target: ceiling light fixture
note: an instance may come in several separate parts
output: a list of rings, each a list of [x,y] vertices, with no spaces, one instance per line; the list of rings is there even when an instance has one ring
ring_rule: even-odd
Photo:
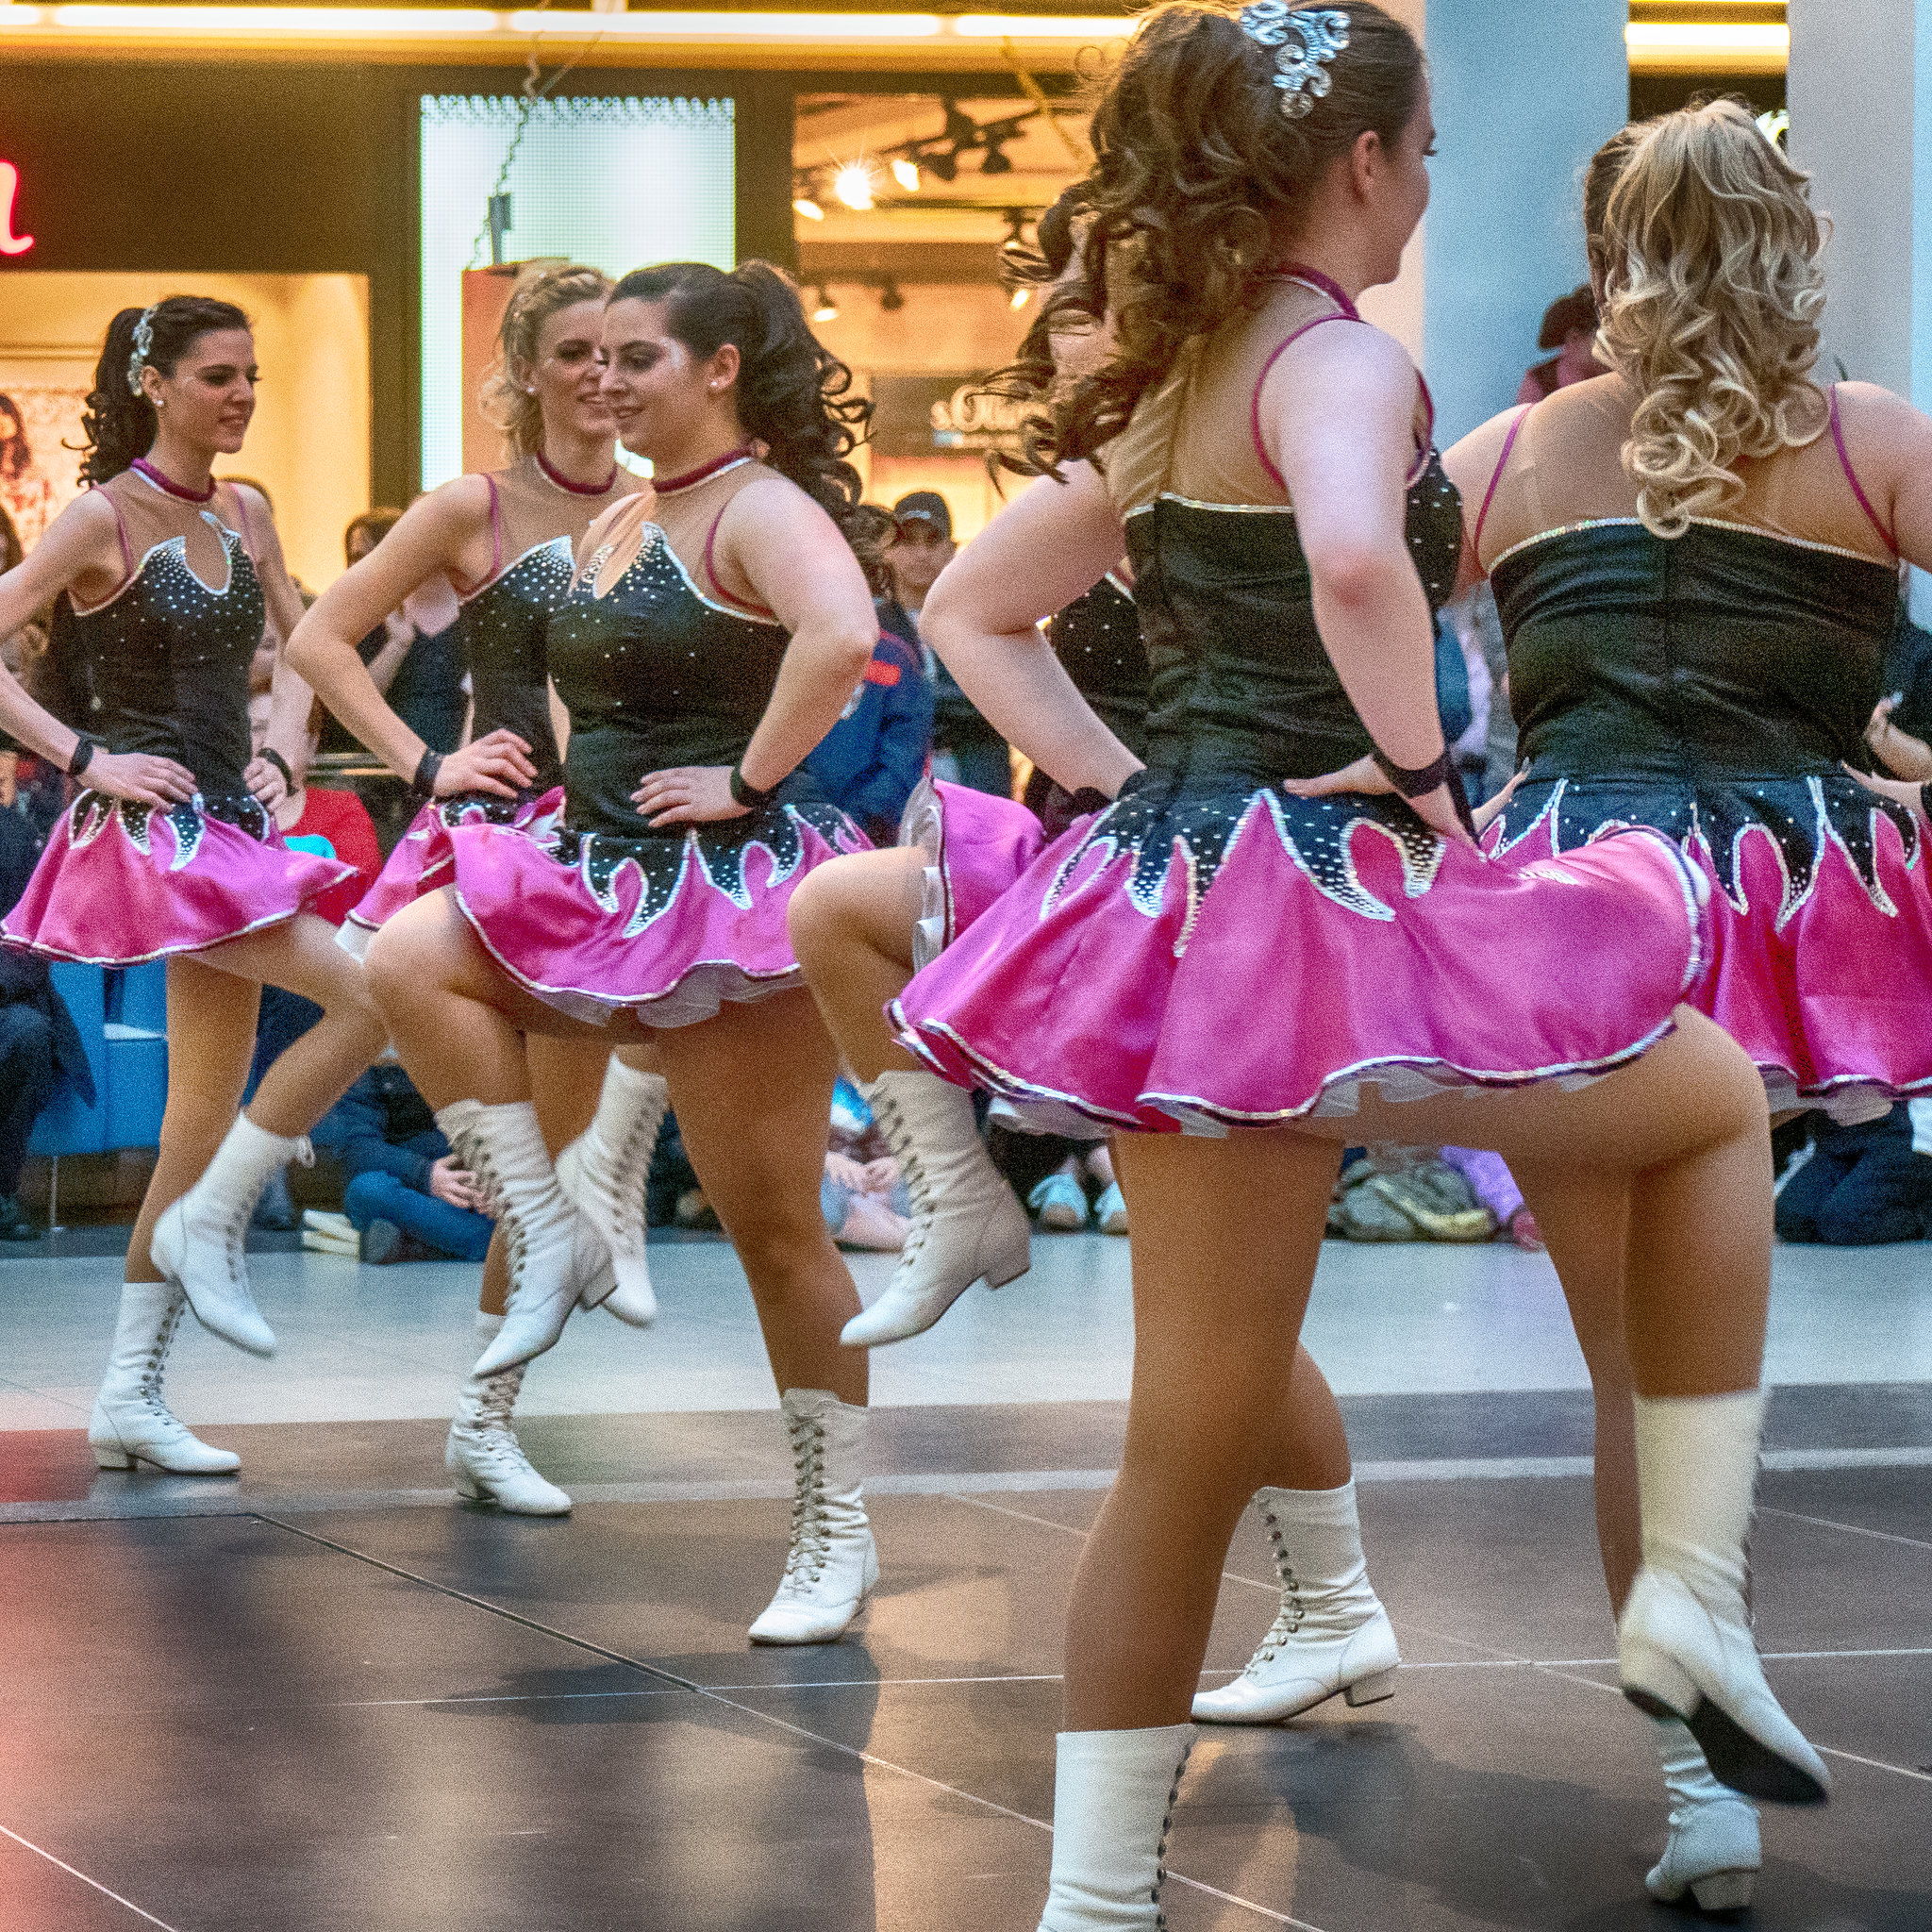
[[[805,219],[821,222],[825,219],[824,209],[815,201],[808,196],[795,197],[791,205],[795,213]]]
[[[840,167],[834,178],[833,191],[836,197],[846,208],[856,211],[870,210],[874,206],[874,178],[870,168],[862,162],[850,162]]]
[[[1024,286],[1013,290],[1010,301],[1010,308],[1017,311],[1024,308],[1028,304],[1031,291]]]
[[[816,305],[812,312],[812,321],[819,323],[828,323],[838,319],[840,310],[827,287],[821,283],[816,291]]]
[[[905,308],[906,299],[895,280],[889,278],[881,286],[880,306],[884,312],[894,313]]]
[[[915,159],[900,157],[891,161],[891,171],[894,179],[901,188],[909,192],[919,192],[921,185],[919,165]]]

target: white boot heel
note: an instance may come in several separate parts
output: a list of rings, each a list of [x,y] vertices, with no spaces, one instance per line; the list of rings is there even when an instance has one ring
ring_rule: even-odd
[[[488,1377],[472,1377],[464,1384],[446,1443],[445,1465],[459,1496],[473,1502],[492,1502],[505,1513],[551,1517],[570,1514],[573,1505],[570,1495],[535,1470],[517,1439],[511,1419],[525,1370],[521,1365]]]
[[[1798,1805],[1825,1803],[1831,1783],[1825,1765],[1779,1706],[1763,1675],[1745,1603],[1746,1543],[1764,1403],[1762,1391],[1707,1397],[1634,1399],[1643,1561],[1618,1625],[1620,1677],[1627,1698],[1657,1718],[1678,1717],[1688,1727],[1720,1783],[1762,1801]]]
[[[140,1461],[176,1474],[227,1474],[239,1468],[240,1457],[202,1442],[167,1408],[161,1393],[166,1361],[187,1303],[181,1290],[170,1282],[125,1282],[109,1362],[92,1408],[88,1441],[99,1470],[132,1470]]]
[[[474,1366],[471,1374],[483,1378],[527,1361],[555,1345],[572,1311],[602,1303],[615,1286],[608,1251],[595,1229],[562,1192],[529,1102],[487,1105],[460,1100],[437,1111],[437,1123],[493,1208],[508,1240],[510,1291],[503,1325]]]
[[[810,1644],[836,1641],[856,1619],[880,1576],[875,1549],[862,1504],[859,1471],[867,1410],[841,1402],[826,1391],[794,1389],[784,1392],[781,1407],[793,1453],[795,1490],[788,1560],[777,1592],[748,1631],[752,1641],[760,1644]]]
[[[1345,1705],[1350,1707],[1357,1707],[1391,1698],[1395,1693],[1397,1672],[1392,1669],[1344,1686],[1342,1692]]]
[[[1165,1851],[1181,1776],[1193,1740],[1192,1725],[1182,1724],[1132,1730],[1069,1732],[1058,1734],[1050,1890],[1038,1932],[1163,1932],[1167,1923],[1159,1904],[1166,1875]]]
[[[1197,1693],[1191,1713],[1197,1722],[1252,1724],[1282,1723],[1341,1693],[1351,1707],[1391,1697],[1401,1657],[1392,1626],[1369,1580],[1361,1547],[1353,1479],[1337,1490],[1322,1491],[1263,1488],[1254,1498],[1268,1530],[1281,1591],[1275,1621],[1239,1677],[1216,1690]]]
[[[911,1337],[933,1325],[966,1290],[980,1278],[997,1290],[1030,1269],[1030,1226],[1024,1210],[988,1157],[974,1116],[971,1092],[927,1073],[892,1071],[864,1086],[865,1096],[901,1170],[912,1205],[911,1224],[891,1281],[878,1300],[845,1325],[840,1340],[849,1347],[869,1347]]]
[[[253,1211],[270,1174],[293,1160],[313,1160],[307,1139],[277,1136],[259,1127],[244,1113],[239,1115],[209,1165],[191,1190],[161,1212],[149,1243],[154,1264],[169,1281],[178,1284],[201,1325],[235,1346],[264,1358],[274,1356],[276,1341],[254,1299],[245,1263],[245,1236]]]
[[[1669,1818],[1669,1836],[1663,1855],[1644,1880],[1649,1896],[1664,1903],[1679,1903],[1688,1890],[1699,1909],[1711,1914],[1740,1911],[1751,1905],[1761,1862],[1760,1832],[1756,1807],[1716,1781],[1691,1735],[1680,1722],[1667,1719],[1655,1724],[1658,1753],[1673,1805]]]
[[[662,1075],[633,1069],[613,1055],[608,1065],[597,1108],[589,1128],[558,1155],[556,1169],[560,1189],[596,1230],[609,1250],[616,1285],[601,1305],[629,1325],[647,1326],[658,1312],[646,1250],[645,1189],[653,1156],[668,1106],[668,1084]]]

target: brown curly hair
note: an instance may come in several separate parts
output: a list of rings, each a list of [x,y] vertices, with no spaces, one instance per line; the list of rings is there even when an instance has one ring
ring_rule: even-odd
[[[1828,405],[1813,376],[1825,295],[1819,258],[1825,234],[1807,199],[1807,176],[1790,165],[1740,102],[1718,98],[1630,128],[1602,150],[1586,185],[1586,219],[1590,221],[1596,177],[1613,171],[1589,239],[1605,283],[1598,352],[1641,396],[1623,454],[1624,470],[1639,489],[1638,515],[1659,537],[1680,537],[1695,517],[1719,515],[1744,492],[1735,465],[1811,442],[1824,426]],[[1625,141],[1620,168],[1611,150]]]
[[[1077,191],[1090,218],[1080,242],[1082,274],[1050,297],[1017,362],[998,378],[1003,393],[1047,400],[1024,429],[1025,467],[1050,474],[1062,462],[1090,457],[1124,428],[1142,392],[1172,372],[1184,346],[1254,307],[1274,259],[1278,221],[1303,205],[1328,167],[1371,130],[1392,149],[1414,115],[1425,82],[1423,53],[1407,26],[1366,0],[1320,10],[1346,15],[1348,42],[1324,68],[1331,87],[1299,119],[1284,115],[1274,52],[1245,32],[1235,8],[1195,0],[1172,0],[1146,14],[1104,88],[1089,125],[1095,164]],[[1045,339],[1057,329],[1098,325],[1104,318],[1113,325],[1113,353],[1097,370],[1056,391]]]

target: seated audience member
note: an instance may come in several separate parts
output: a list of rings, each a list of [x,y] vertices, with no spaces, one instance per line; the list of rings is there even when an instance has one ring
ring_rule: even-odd
[[[0,1241],[36,1241],[42,1232],[27,1217],[17,1197],[32,1128],[63,1076],[90,1105],[96,1094],[80,1035],[51,978],[47,961],[9,947],[0,949]],[[26,820],[14,810],[0,810],[0,904],[10,909],[25,888],[40,854]]]
[[[821,1191],[822,1214],[835,1241],[841,1246],[894,1253],[903,1246],[909,1224],[910,1204],[903,1179],[864,1099],[842,1074],[835,1087],[830,1121],[829,1143]]]
[[[336,1155],[348,1177],[342,1209],[360,1238],[360,1259],[378,1264],[422,1258],[452,1258],[479,1263],[487,1251],[493,1224],[473,1180],[455,1158],[431,1112],[401,1066],[390,1061],[370,1068],[312,1131],[314,1146]]]
[[[1781,1240],[1794,1243],[1869,1245],[1919,1241],[1932,1235],[1932,1138],[1921,1145],[1915,1137],[1910,1107],[1903,1102],[1878,1120],[1854,1126],[1840,1125],[1822,1113],[1813,1113],[1809,1156],[1790,1169],[1775,1200],[1775,1230]]]
[[[1593,353],[1600,320],[1592,289],[1587,282],[1552,304],[1544,314],[1537,346],[1559,351],[1554,358],[1530,367],[1525,373],[1516,399],[1518,404],[1534,404],[1561,388],[1607,373]]]
[[[1012,770],[1009,747],[996,730],[979,714],[938,658],[923,644],[917,622],[926,595],[956,551],[949,506],[937,491],[915,491],[900,498],[892,508],[893,535],[884,556],[893,581],[893,594],[877,601],[879,624],[919,652],[934,693],[933,752],[935,775],[1001,796],[1011,795]]]
[[[933,695],[917,650],[893,633],[883,632],[846,711],[803,764],[831,802],[856,819],[874,843],[885,847],[897,842],[899,821],[907,801],[923,774],[932,743]]]

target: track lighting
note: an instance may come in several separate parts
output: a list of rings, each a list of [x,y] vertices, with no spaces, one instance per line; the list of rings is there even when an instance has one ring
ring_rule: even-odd
[[[1030,289],[1021,286],[1013,291],[1010,300],[1010,308],[1016,311],[1025,308],[1030,298]]]
[[[901,157],[893,159],[891,164],[891,171],[894,179],[900,187],[909,192],[917,192],[921,185],[919,165],[915,159]]]
[[[874,179],[870,168],[862,162],[851,162],[838,169],[833,184],[835,196],[844,207],[855,211],[870,210],[874,206]]]
[[[805,219],[821,222],[825,219],[824,210],[816,201],[807,196],[799,196],[794,199],[791,205],[795,213]]]
[[[903,309],[906,305],[906,299],[895,280],[888,278],[882,285],[880,295],[880,306],[883,312],[893,313]]]
[[[812,320],[817,323],[828,323],[838,319],[840,310],[827,287],[822,284],[816,291],[817,299],[812,314]]]

